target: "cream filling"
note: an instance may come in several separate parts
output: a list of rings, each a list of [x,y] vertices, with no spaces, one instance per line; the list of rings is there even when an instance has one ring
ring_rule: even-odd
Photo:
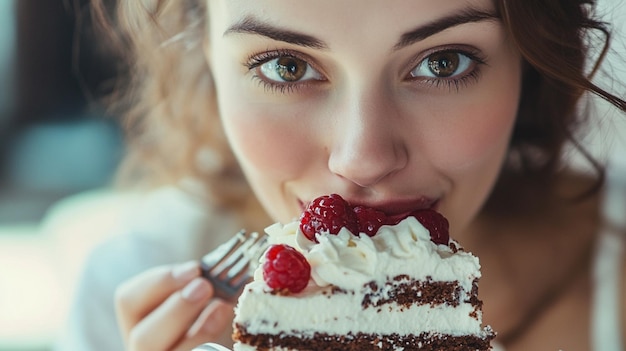
[[[300,335],[311,335],[316,332],[332,334],[363,333],[391,334],[396,333],[401,335],[418,334],[425,332],[434,332],[458,336],[472,334],[483,335],[480,314],[474,318],[475,309],[468,303],[462,303],[456,307],[444,305],[431,306],[430,304],[405,306],[392,303],[378,307],[361,308],[362,294],[348,292],[330,295],[312,291],[296,296],[281,296],[265,293],[261,283],[252,283],[245,290],[240,303],[236,309],[235,323],[243,324],[249,333],[260,334],[296,333]]]

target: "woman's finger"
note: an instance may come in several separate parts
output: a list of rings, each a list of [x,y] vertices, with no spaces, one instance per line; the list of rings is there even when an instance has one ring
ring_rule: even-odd
[[[159,306],[172,294],[191,282],[195,278],[200,276],[200,269],[198,263],[193,261],[177,265],[160,266],[149,270],[131,279],[123,284],[117,289],[115,299],[118,322],[122,333],[125,340],[128,340],[130,331],[145,317]]]
[[[223,345],[232,345],[232,322],[234,315],[234,305],[219,299],[212,301],[209,305],[204,308],[194,323],[189,329],[184,340],[180,341],[174,350],[188,351],[198,345],[209,342],[216,342]]]
[[[153,350],[170,349],[185,339],[189,328],[193,323],[201,312],[206,306],[213,295],[213,289],[210,283],[204,278],[198,277],[193,280],[180,291],[174,293],[169,297],[159,306],[139,322],[130,334],[128,343],[131,350]]]
[[[213,341],[218,340],[224,336],[228,337],[227,341],[231,341],[232,321],[234,317],[234,305],[225,301],[217,299],[205,307],[187,333],[187,337],[191,338],[200,335],[204,336],[206,340]]]

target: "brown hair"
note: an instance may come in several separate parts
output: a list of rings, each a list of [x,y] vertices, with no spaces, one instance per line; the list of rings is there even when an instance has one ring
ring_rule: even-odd
[[[621,99],[609,93],[592,82],[592,78],[599,68],[608,50],[611,37],[607,24],[593,18],[594,0],[498,0],[497,5],[509,36],[521,53],[525,67],[521,100],[511,145],[510,155],[525,174],[544,178],[553,176],[559,168],[564,145],[568,142],[581,152],[597,171],[598,179],[592,193],[602,185],[604,173],[602,166],[589,154],[576,138],[576,132],[587,120],[579,103],[586,92],[590,92],[610,102],[621,110],[626,112],[626,103]]]
[[[237,204],[252,197],[234,157],[229,150],[217,114],[211,77],[201,49],[206,32],[206,0],[120,1],[116,23],[106,25],[110,32],[114,27],[120,30],[113,38],[128,61],[129,80],[120,106],[127,107],[125,122],[129,132],[130,151],[123,168],[126,179],[148,180],[152,183],[171,181],[190,174],[206,180],[213,194],[227,204]],[[510,159],[516,170],[529,174],[552,175],[558,170],[561,153],[566,142],[572,143],[588,156],[575,137],[575,131],[584,120],[578,104],[585,92],[597,94],[622,110],[626,110],[624,101],[593,84],[591,78],[603,59],[607,49],[610,36],[605,24],[592,18],[594,0],[496,0],[497,7],[511,39],[519,49],[525,62],[523,88],[517,123],[511,143]],[[600,50],[595,62],[590,62],[590,33],[600,33]],[[101,23],[108,23],[101,1],[95,0],[94,13]],[[602,177],[602,168],[593,158],[587,157],[598,170],[600,186]],[[203,168],[198,154],[214,161]]]

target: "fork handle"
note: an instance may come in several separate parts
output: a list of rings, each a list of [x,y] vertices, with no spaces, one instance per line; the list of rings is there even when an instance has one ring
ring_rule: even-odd
[[[206,343],[196,347],[192,350],[190,351],[231,351],[231,350],[225,347],[218,344],[212,343]]]

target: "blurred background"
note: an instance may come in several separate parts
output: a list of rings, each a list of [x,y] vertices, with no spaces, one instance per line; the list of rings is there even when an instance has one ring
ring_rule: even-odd
[[[112,89],[116,71],[116,61],[108,49],[108,42],[89,29],[89,18],[85,12],[88,1],[68,0],[0,0],[0,351],[47,351],[62,326],[81,263],[91,248],[106,237],[107,223],[114,222],[123,210],[123,202],[111,186],[111,180],[124,151],[122,132],[114,116],[108,116],[96,101]],[[585,137],[585,144],[602,160],[621,149],[617,157],[626,157],[626,116],[620,116],[605,103],[599,102],[597,109],[598,127]],[[607,21],[614,23],[616,41],[605,69],[608,76],[617,77],[620,84],[626,84],[626,51],[625,0],[599,0],[601,12]],[[583,165],[575,155],[570,160],[575,164]],[[606,84],[601,75],[598,80]]]
[[[124,152],[123,138],[117,121],[98,105],[97,99],[111,90],[116,71],[116,62],[107,49],[107,43],[91,31],[86,5],[88,1],[62,0],[0,0],[0,351],[47,350],[62,324],[72,292],[74,280],[80,270],[80,264],[86,253],[103,236],[80,227],[72,228],[72,223],[88,223],[92,227],[111,219],[111,211],[105,208],[111,196],[110,184],[117,165]]]

